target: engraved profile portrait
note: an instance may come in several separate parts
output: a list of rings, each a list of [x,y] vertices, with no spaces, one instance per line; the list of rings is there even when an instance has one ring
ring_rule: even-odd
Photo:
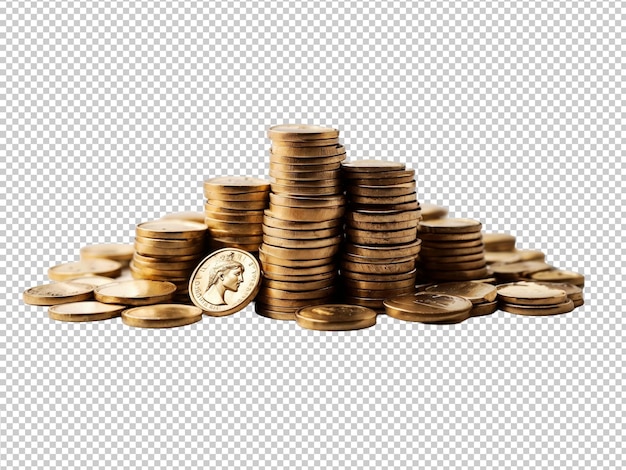
[[[228,304],[225,297],[227,291],[237,292],[240,286],[244,281],[243,274],[245,270],[243,264],[233,259],[232,254],[225,256],[217,262],[208,270],[207,277],[208,282],[207,287],[202,297],[206,301],[211,304],[216,306]]]

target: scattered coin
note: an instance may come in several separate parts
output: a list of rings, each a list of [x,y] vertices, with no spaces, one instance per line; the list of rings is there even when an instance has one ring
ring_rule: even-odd
[[[122,321],[129,326],[145,328],[167,328],[183,326],[198,322],[202,319],[202,310],[195,306],[176,304],[160,304],[138,307],[129,309],[122,312]]]
[[[73,283],[77,283],[90,285],[94,287],[94,288],[103,285],[113,282],[116,282],[116,279],[108,277],[100,276],[83,276],[85,277],[75,278],[70,281]]]
[[[64,281],[86,276],[87,275],[96,275],[115,278],[121,275],[122,269],[122,265],[117,261],[106,259],[89,259],[89,260],[67,263],[51,267],[48,271],[48,276],[51,280],[58,281]]]
[[[59,282],[37,286],[27,289],[23,294],[23,299],[26,304],[40,306],[48,306],[72,302],[88,300],[93,298],[94,287],[90,285],[73,282]]]
[[[94,292],[95,299],[102,303],[132,306],[139,306],[156,304],[169,301],[176,290],[176,285],[170,282],[150,280],[132,280],[112,283],[97,287]]]
[[[121,305],[107,304],[96,301],[79,301],[74,302],[50,306],[48,312],[49,317],[54,320],[69,322],[87,322],[104,320],[119,317],[122,311],[128,307]]]

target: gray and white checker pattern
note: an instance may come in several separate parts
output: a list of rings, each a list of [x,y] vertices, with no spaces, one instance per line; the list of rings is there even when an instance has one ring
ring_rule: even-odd
[[[0,315],[0,468],[9,468],[521,468],[624,468],[624,179],[624,6],[622,2],[471,2],[152,2],[47,2],[9,1],[0,8],[0,179],[0,297],[5,307]],[[89,324],[63,324],[48,320],[45,309],[23,305],[21,291],[46,280],[47,267],[76,259],[81,245],[103,242],[131,242],[135,223],[177,210],[202,210],[202,179],[224,174],[266,175],[268,166],[266,127],[287,121],[338,126],[350,157],[383,157],[407,162],[418,171],[419,199],[448,206],[453,215],[479,218],[488,230],[514,232],[521,247],[544,249],[553,264],[586,274],[586,306],[555,318],[524,318],[501,312],[453,326],[431,327],[382,317],[372,330],[321,334],[256,316],[252,310],[174,330],[145,331],[124,326],[119,320]]]

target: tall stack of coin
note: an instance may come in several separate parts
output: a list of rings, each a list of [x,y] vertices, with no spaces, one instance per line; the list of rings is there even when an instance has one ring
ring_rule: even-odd
[[[270,188],[269,182],[257,178],[228,176],[208,179],[204,183],[204,194],[206,198],[205,209],[205,223],[209,229],[209,245],[211,249],[218,249],[227,247],[236,248],[251,252],[257,252],[262,240],[262,229],[263,211],[267,208]]]
[[[419,227],[419,236],[422,241],[422,250],[420,254],[420,267],[424,278],[436,281],[466,281],[483,279],[489,275],[485,258],[481,232],[482,224],[478,221],[472,219],[458,218],[443,218],[420,222]]]
[[[346,216],[345,241],[341,264],[341,275],[345,302],[370,308],[380,312],[384,311],[383,299],[414,292],[416,274],[415,263],[421,244],[417,237],[417,227],[421,216],[420,207],[416,197],[415,171],[406,169],[403,163],[380,160],[359,160],[342,163],[342,170],[349,204]]]
[[[197,222],[172,219],[162,219],[139,224],[136,228],[135,251],[130,266],[132,277],[138,279],[168,281],[176,285],[177,289],[173,299],[174,302],[189,302],[188,287],[190,275],[207,252],[206,240],[207,226]]]
[[[345,148],[339,144],[339,131],[331,128],[306,125],[279,125],[269,129],[268,135],[272,142],[270,157],[271,190],[269,204],[263,219],[263,242],[259,250],[259,257],[264,276],[256,301],[255,310],[261,315],[277,319],[295,319],[295,311],[306,306],[332,303],[335,295],[337,270],[336,258],[342,238],[342,217],[346,208],[340,176],[340,164],[345,158]]]

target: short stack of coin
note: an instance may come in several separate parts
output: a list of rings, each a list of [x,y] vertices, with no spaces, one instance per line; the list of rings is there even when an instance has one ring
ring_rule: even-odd
[[[270,166],[271,188],[269,206],[263,217],[263,242],[259,250],[263,278],[260,290],[256,298],[255,309],[258,314],[276,319],[295,320],[295,311],[306,306],[332,303],[335,295],[337,271],[336,257],[342,237],[342,219],[345,209],[345,204],[340,175],[340,164],[345,158],[345,148],[338,143],[339,130],[330,128],[305,125],[281,125],[270,128],[268,134],[272,142],[270,154]]]
[[[531,316],[540,316],[553,315],[565,313],[572,311],[575,307],[574,301],[569,296],[565,290],[543,284],[525,281],[515,282],[516,283],[503,284],[498,286],[498,300],[500,309],[515,314]]]
[[[422,241],[422,249],[420,253],[420,266],[422,276],[426,279],[437,281],[467,281],[484,279],[489,275],[484,254],[484,248],[481,231],[482,225],[479,221],[463,218],[442,218],[421,222],[419,226],[419,237]]]
[[[207,252],[206,240],[207,226],[197,222],[173,219],[163,219],[139,224],[136,228],[135,251],[130,266],[132,277],[136,279],[167,281],[175,284],[177,289],[173,298],[173,302],[190,302],[188,291],[189,278],[195,268]]]
[[[214,250],[228,247],[241,249],[250,252],[256,253],[262,241],[262,226],[263,214],[268,205],[270,183],[259,178],[226,176],[208,179],[204,182],[205,210],[205,222],[209,230],[209,247]]]
[[[421,214],[416,195],[415,170],[406,170],[405,164],[381,160],[359,160],[342,163],[342,172],[349,204],[346,216],[345,241],[341,264],[341,278],[345,302],[384,312],[383,300],[387,298],[414,292],[416,272],[415,263],[421,244],[417,237],[417,228]]]

